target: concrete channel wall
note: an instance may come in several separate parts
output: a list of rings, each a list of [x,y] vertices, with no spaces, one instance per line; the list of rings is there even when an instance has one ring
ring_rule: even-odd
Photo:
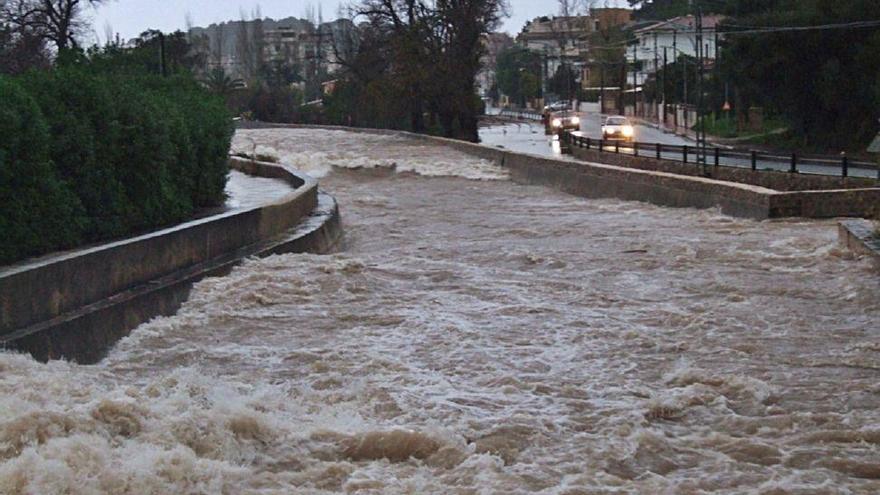
[[[721,167],[708,167],[707,177],[699,166],[646,157],[637,157],[577,148],[572,151],[580,161],[557,159],[522,153],[517,153],[478,144],[400,131],[316,125],[276,124],[250,122],[242,124],[242,128],[308,128],[405,136],[444,145],[484,159],[493,161],[510,170],[512,179],[519,183],[549,186],[574,195],[593,198],[608,197],[648,202],[664,206],[708,208],[718,206],[725,214],[760,219],[790,217],[824,218],[843,217],[872,217],[880,214],[880,184],[871,179],[826,177],[822,176]]]
[[[697,164],[657,158],[651,155],[656,152],[649,150],[640,150],[641,157],[627,154],[618,154],[608,150],[599,152],[595,147],[589,149],[572,146],[571,151],[573,156],[583,161],[604,163],[652,171],[659,171],[683,175],[704,177],[729,182],[734,182],[760,186],[779,191],[797,191],[875,188],[880,185],[876,179],[853,177],[837,177],[766,170],[752,170],[748,168],[709,165],[704,167]],[[711,163],[713,158],[710,154],[708,159]]]
[[[847,219],[839,223],[839,228],[838,235],[840,244],[857,254],[870,257],[873,260],[875,267],[880,268],[880,228],[871,221],[862,219]]]
[[[99,360],[109,347],[133,328],[155,316],[173,314],[187,297],[192,283],[206,276],[224,273],[246,256],[289,251],[325,251],[331,249],[341,233],[335,201],[328,196],[319,194],[317,181],[285,166],[231,158],[231,166],[248,174],[282,179],[291,185],[291,193],[272,203],[248,209],[230,211],[133,238],[53,256],[0,269],[0,346],[25,351],[42,360],[65,358],[87,363]]]
[[[870,179],[846,179],[787,173],[730,169],[714,171],[716,177],[697,176],[695,165],[686,175],[680,169],[683,164],[654,158],[625,156],[595,151],[595,155],[580,155],[581,159],[596,158],[604,162],[574,161],[548,158],[522,153],[516,153],[477,144],[434,137],[418,136],[500,164],[510,170],[513,180],[521,183],[546,185],[583,197],[610,197],[648,202],[664,206],[705,208],[719,206],[725,214],[759,219],[793,217],[819,218],[850,217],[874,217],[880,215],[880,184]],[[751,182],[743,175],[734,180],[734,174],[766,174]]]

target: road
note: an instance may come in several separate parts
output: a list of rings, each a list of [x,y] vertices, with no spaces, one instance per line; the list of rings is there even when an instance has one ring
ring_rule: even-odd
[[[524,152],[559,158],[572,159],[562,154],[557,137],[544,135],[544,126],[539,122],[524,122],[485,127],[480,130],[480,138],[485,145],[501,147],[518,152]],[[635,140],[642,143],[682,146],[695,146],[695,141],[645,125],[635,125]],[[801,159],[797,169],[801,173],[838,176],[842,173],[839,161],[835,160],[825,164],[819,161],[806,161]],[[588,137],[598,140],[601,136],[601,116],[594,113],[581,113],[581,130],[573,133],[578,136]],[[790,166],[787,157],[771,160],[761,158],[759,154],[755,167],[760,170],[788,171]],[[720,157],[720,165],[744,168],[751,168],[751,159],[747,152],[737,157]],[[878,170],[851,166],[849,170],[849,176],[874,178],[878,176]],[[665,159],[680,161],[684,157],[681,151],[665,151],[660,154]],[[632,146],[620,144],[620,153],[633,154]],[[656,152],[653,147],[640,150],[640,154],[654,156]],[[695,152],[688,152],[688,163],[697,163],[697,157]],[[711,149],[706,161],[713,165],[714,159]],[[616,149],[614,145],[608,145],[605,149],[612,152]]]
[[[480,128],[480,138],[485,145],[502,147],[517,152],[523,152],[558,158],[568,158],[561,153],[557,137],[545,135],[543,125],[539,122],[520,122],[509,124]],[[671,134],[665,133],[653,127],[638,125],[635,128],[637,140],[647,142],[657,142],[670,145],[692,145],[694,141]],[[576,132],[575,135],[597,138],[601,137],[601,116],[593,113],[581,113],[581,131]]]

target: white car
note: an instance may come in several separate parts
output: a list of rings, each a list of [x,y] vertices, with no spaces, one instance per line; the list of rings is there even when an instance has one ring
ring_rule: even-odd
[[[626,117],[622,116],[611,116],[606,119],[602,126],[602,138],[608,140],[621,140],[630,142],[634,140],[634,127]]]

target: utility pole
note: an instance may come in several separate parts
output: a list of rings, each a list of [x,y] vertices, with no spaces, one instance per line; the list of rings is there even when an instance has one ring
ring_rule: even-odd
[[[682,61],[682,76],[684,88],[681,104],[678,105],[678,108],[684,108],[683,117],[684,115],[685,132],[687,128],[687,118],[688,114],[686,106],[688,98],[687,97],[687,84],[686,59],[678,56],[679,52],[677,48],[677,31],[673,28],[673,58],[677,61],[680,57]],[[678,112],[676,112],[676,121],[675,119],[676,129],[679,125],[678,116]]]
[[[696,38],[695,43],[697,51],[698,66],[697,83],[697,162],[705,166],[706,162],[706,139],[704,107],[703,81],[704,77],[704,57],[703,36],[702,11],[700,7],[695,4],[696,24]]]
[[[688,101],[687,68],[687,59],[683,56],[681,57],[682,65],[683,95],[683,104],[684,110],[683,114],[684,118],[685,135],[687,134],[688,124],[688,115],[689,113],[687,107]]]
[[[654,75],[655,89],[658,80],[657,76],[658,72],[658,41],[657,32],[655,31],[653,36],[654,46],[654,63],[653,67]],[[657,93],[656,88],[653,95],[653,101],[652,106],[655,113],[657,109],[656,101],[657,103]],[[659,121],[659,112],[657,112],[656,116]]]
[[[667,75],[666,71],[667,65],[667,46],[663,46],[663,70],[661,74],[662,76],[662,114],[663,118],[662,125],[664,129],[667,123],[667,94],[666,89]]]
[[[638,39],[634,45],[633,43],[633,89],[632,87],[633,95],[633,116],[637,116],[637,95],[636,91],[637,85],[637,53]]]

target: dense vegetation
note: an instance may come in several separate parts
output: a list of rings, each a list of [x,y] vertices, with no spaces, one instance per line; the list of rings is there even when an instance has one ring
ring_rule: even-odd
[[[514,46],[501,52],[498,56],[496,77],[498,89],[510,98],[511,104],[525,108],[528,101],[542,96],[542,90],[543,64],[540,54],[518,46]]]
[[[862,150],[880,128],[876,120],[880,114],[880,28],[874,26],[831,28],[827,26],[880,20],[880,2],[873,0],[696,0],[692,2],[677,0],[630,0],[630,4],[639,8],[639,18],[662,19],[690,13],[699,8],[705,13],[715,13],[727,16],[720,27],[724,34],[717,69],[710,71],[706,87],[710,113],[721,114],[721,107],[727,97],[739,124],[744,125],[750,107],[763,107],[766,116],[784,121],[791,132],[779,137],[783,144],[820,150],[828,148]],[[682,101],[682,73],[693,79],[695,60],[678,60],[690,68],[690,73],[672,65],[658,79],[666,81],[668,102]],[[687,101],[696,102],[694,79],[689,82]],[[826,26],[825,29],[787,30],[783,27]],[[645,93],[650,98],[656,85],[649,80]]]
[[[182,73],[168,77],[148,73],[138,61],[138,52],[108,50],[89,54],[65,52],[52,70],[33,70],[17,76],[0,76],[0,201],[0,263],[6,263],[32,255],[138,232],[190,218],[197,208],[222,205],[228,168],[227,155],[233,128],[223,101],[203,90],[193,78]]]
[[[363,0],[357,10],[357,20],[361,21],[351,33],[353,39],[340,45],[350,47],[348,52],[337,54],[344,71],[336,93],[327,102],[326,117],[335,123],[393,128],[441,134],[448,137],[477,141],[477,120],[481,110],[481,103],[475,92],[475,82],[483,52],[482,37],[498,25],[506,7],[505,0],[460,0],[456,1],[396,0]]]
[[[743,109],[759,105],[786,119],[792,130],[790,138],[807,147],[829,146],[862,150],[878,130],[877,119],[880,113],[880,27],[855,29],[842,29],[733,35],[728,36],[720,63],[721,77],[731,83],[735,107]],[[768,0],[760,4],[740,0],[729,12],[737,16],[727,22],[733,32],[741,29],[736,26],[814,26],[880,19],[880,3],[875,0]]]

